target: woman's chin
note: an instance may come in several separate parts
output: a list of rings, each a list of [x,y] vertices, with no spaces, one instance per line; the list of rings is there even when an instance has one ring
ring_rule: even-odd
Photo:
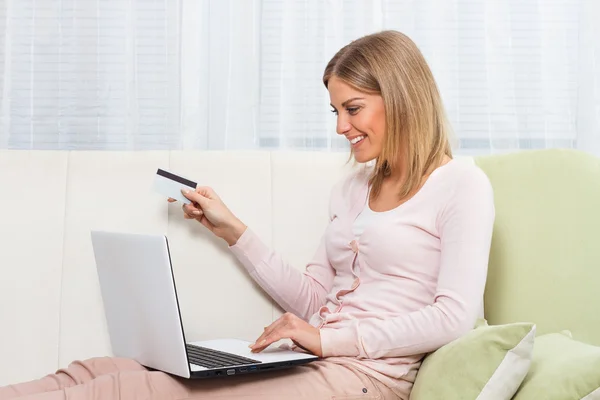
[[[353,151],[353,156],[356,162],[361,163],[367,163],[376,159],[377,155],[366,153],[368,152],[360,151]]]

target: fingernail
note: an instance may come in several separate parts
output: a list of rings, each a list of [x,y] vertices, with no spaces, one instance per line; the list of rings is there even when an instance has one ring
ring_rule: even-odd
[[[196,215],[200,215],[200,211],[196,210],[192,212],[194,213],[192,214]]]

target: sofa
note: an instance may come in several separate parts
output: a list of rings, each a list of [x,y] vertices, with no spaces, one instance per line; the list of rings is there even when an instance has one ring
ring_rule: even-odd
[[[332,185],[353,167],[345,153],[265,151],[153,151],[123,152],[101,151],[42,151],[8,150],[0,152],[0,298],[0,385],[37,378],[68,364],[71,360],[111,354],[90,239],[90,229],[168,235],[185,332],[188,340],[202,340],[217,336],[254,340],[265,326],[282,314],[280,309],[257,287],[229,252],[225,243],[213,238],[201,225],[183,219],[179,204],[169,204],[164,197],[151,190],[156,168],[167,169],[213,187],[239,217],[301,270],[311,258],[327,222],[328,195]],[[538,335],[568,329],[578,340],[600,346],[600,315],[596,290],[600,281],[600,162],[596,157],[577,151],[552,149],[478,157],[457,157],[462,162],[475,163],[490,177],[495,193],[496,217],[485,299],[485,317],[490,325],[520,321],[535,321]]]

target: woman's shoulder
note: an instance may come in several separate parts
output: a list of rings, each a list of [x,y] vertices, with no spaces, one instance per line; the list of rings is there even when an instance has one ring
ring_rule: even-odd
[[[459,160],[455,159],[440,178],[435,190],[431,194],[441,205],[439,216],[443,219],[453,215],[468,214],[488,216],[493,220],[495,212],[494,209],[494,191],[490,180],[484,171],[471,160]]]
[[[448,167],[443,181],[447,183],[454,192],[475,191],[480,193],[485,192],[492,192],[493,190],[490,180],[484,171],[470,159],[454,159],[449,163],[441,168]]]

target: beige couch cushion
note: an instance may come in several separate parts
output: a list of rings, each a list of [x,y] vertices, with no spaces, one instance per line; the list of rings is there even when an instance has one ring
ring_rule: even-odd
[[[60,335],[60,351],[59,366],[66,366],[71,360],[111,354],[90,236],[90,229],[111,230],[139,233],[166,233],[168,218],[166,200],[150,192],[156,167],[168,167],[168,152],[70,152],[69,157],[69,167],[67,191],[62,289]]]
[[[218,337],[234,337],[254,341],[272,320],[272,302],[256,285],[229,251],[225,242],[216,238],[197,222],[183,219],[180,203],[170,205],[168,234],[172,249],[172,259],[184,326],[187,340],[201,340]],[[270,155],[266,152],[191,152],[171,152],[170,161],[171,170],[195,180],[199,185],[212,187],[235,214],[255,231],[269,245],[272,240],[272,226],[271,209],[272,205]]]
[[[0,151],[0,186],[2,194],[0,203],[0,385],[10,383],[23,377],[44,375],[57,368],[59,345],[59,328],[64,216],[67,169],[67,153],[24,151]]]

